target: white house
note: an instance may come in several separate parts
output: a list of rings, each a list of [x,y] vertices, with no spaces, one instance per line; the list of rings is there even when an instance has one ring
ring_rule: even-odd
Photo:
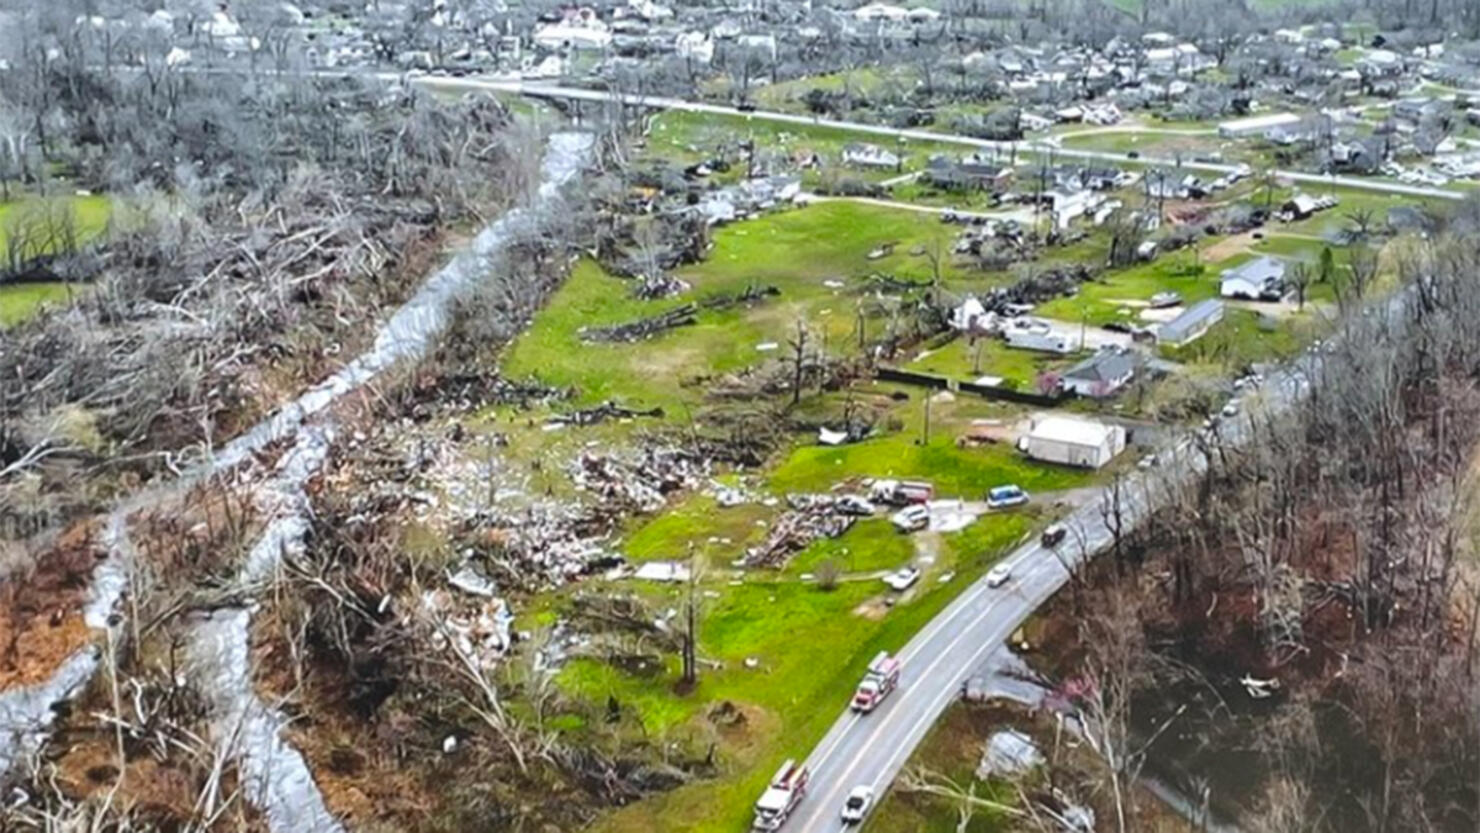
[[[1046,322],[1032,319],[1019,318],[1012,321],[1004,328],[1003,334],[1007,344],[1016,348],[1063,354],[1067,354],[1076,349],[1072,339],[1063,333],[1057,332]]]
[[[967,332],[984,332],[991,328],[995,316],[987,311],[979,299],[973,296],[968,298],[952,311],[951,326],[958,331]]]
[[[842,160],[846,164],[875,168],[895,168],[900,164],[901,160],[898,154],[870,143],[849,143],[842,148]]]
[[[613,37],[607,25],[597,17],[588,9],[582,9],[580,12],[569,16],[560,22],[541,27],[534,32],[533,37],[535,44],[543,48],[552,50],[569,49],[598,51],[605,49],[611,45]]]
[[[714,56],[715,48],[713,40],[705,33],[697,31],[688,31],[678,35],[675,41],[675,51],[680,57],[707,65],[712,62]]]
[[[1218,126],[1219,137],[1226,139],[1234,139],[1255,136],[1264,136],[1276,128],[1292,128],[1300,123],[1301,117],[1295,113],[1283,112],[1221,122]]]
[[[855,9],[853,15],[855,19],[864,22],[878,22],[882,21],[893,22],[904,21],[910,12],[903,7],[879,2],[873,2]]]
[[[1073,191],[1053,190],[1044,195],[1050,202],[1055,224],[1060,229],[1065,228],[1074,220],[1089,212],[1104,199],[1101,195],[1089,189]]]
[[[1124,427],[1060,415],[1035,416],[1030,431],[1019,440],[1019,448],[1031,458],[1064,465],[1096,469],[1103,467],[1125,449],[1127,439]]]
[[[1285,263],[1272,257],[1262,256],[1252,261],[1221,272],[1220,293],[1223,297],[1253,300],[1278,300],[1284,296]]]

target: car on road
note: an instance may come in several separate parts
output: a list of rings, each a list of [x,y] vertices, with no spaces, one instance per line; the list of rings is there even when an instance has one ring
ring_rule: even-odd
[[[999,587],[1006,583],[1011,577],[1011,567],[1006,563],[1000,563],[992,567],[988,573],[986,578],[988,586],[994,588]]]
[[[893,590],[902,592],[910,588],[919,580],[921,573],[918,568],[910,566],[884,576],[883,581]]]
[[[755,112],[757,108],[754,102],[747,101],[742,101],[735,106],[737,111],[746,113]]]
[[[862,821],[872,806],[874,799],[874,791],[872,787],[865,785],[861,785],[854,788],[845,800],[841,814],[842,821],[847,824],[857,824]]]
[[[924,529],[929,525],[930,517],[929,509],[922,505],[914,505],[901,510],[893,514],[890,519],[892,524],[902,532],[911,532]]]
[[[1016,485],[1011,484],[992,488],[987,493],[986,502],[989,509],[999,509],[1008,508],[1025,504],[1029,501],[1029,494]]]
[[[1042,543],[1045,547],[1054,548],[1065,539],[1068,529],[1061,524],[1053,524],[1044,530],[1041,536]]]
[[[1126,155],[1128,159],[1139,159],[1140,155],[1139,151],[1135,150],[1129,150]]]

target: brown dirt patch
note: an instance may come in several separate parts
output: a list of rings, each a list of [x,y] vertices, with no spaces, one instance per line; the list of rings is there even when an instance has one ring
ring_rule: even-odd
[[[1251,231],[1241,234],[1223,238],[1206,248],[1204,254],[1207,261],[1212,262],[1218,262],[1251,250],[1254,242]]]
[[[853,609],[853,614],[872,621],[882,620],[890,608],[884,603],[883,597],[876,597],[865,601]]]
[[[37,683],[48,678],[66,658],[87,644],[92,635],[82,618],[92,571],[101,552],[94,544],[94,528],[89,524],[78,524],[63,534],[49,550],[40,555],[28,573],[11,577],[0,584],[0,690]]]

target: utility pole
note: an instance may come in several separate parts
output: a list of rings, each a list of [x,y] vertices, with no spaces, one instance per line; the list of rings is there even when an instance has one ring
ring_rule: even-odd
[[[931,401],[933,394],[931,388],[926,388],[925,392],[924,409],[924,422],[921,446],[928,446],[930,439]]]

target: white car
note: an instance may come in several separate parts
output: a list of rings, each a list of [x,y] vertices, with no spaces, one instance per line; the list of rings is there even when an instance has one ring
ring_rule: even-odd
[[[924,529],[929,525],[930,515],[928,508],[922,505],[916,505],[905,508],[891,515],[891,523],[902,532],[911,532]]]
[[[1010,484],[993,488],[988,491],[986,502],[989,509],[1001,509],[1026,504],[1029,500],[1029,495],[1018,486]]]
[[[861,785],[854,788],[849,794],[844,804],[841,814],[842,821],[847,824],[856,824],[862,821],[873,804],[874,798],[874,791],[871,786]]]
[[[891,589],[902,592],[915,584],[920,578],[920,570],[914,567],[905,567],[898,571],[885,576],[883,580]]]
[[[1239,412],[1239,404],[1237,400],[1233,400],[1225,404],[1221,412],[1224,417],[1235,417]]]
[[[996,588],[1001,586],[1010,580],[1012,574],[1010,565],[1004,563],[1000,563],[991,568],[986,577],[987,583],[989,587]]]

